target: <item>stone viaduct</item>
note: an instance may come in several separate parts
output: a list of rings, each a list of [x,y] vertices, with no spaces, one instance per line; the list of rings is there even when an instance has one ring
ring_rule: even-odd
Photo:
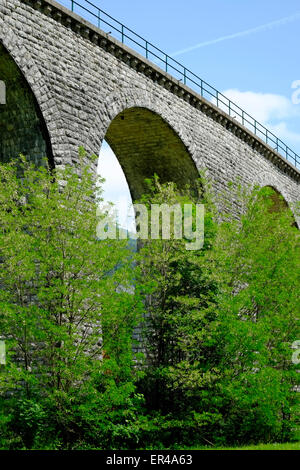
[[[163,181],[173,180],[180,186],[196,178],[199,169],[206,168],[216,192],[224,188],[227,182],[239,177],[242,182],[272,186],[282,195],[288,204],[300,200],[300,171],[270,146],[216,106],[139,54],[74,13],[52,0],[0,0],[0,78],[6,85],[6,104],[0,104],[0,160],[8,159],[22,152],[38,162],[46,155],[53,166],[76,163],[79,145],[84,146],[88,152],[99,153],[103,139],[107,141],[115,153],[125,173],[133,199],[140,196],[144,187],[144,178],[157,173]]]

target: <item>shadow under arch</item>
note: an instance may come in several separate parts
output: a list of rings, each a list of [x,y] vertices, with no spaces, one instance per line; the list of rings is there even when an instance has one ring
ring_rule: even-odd
[[[6,103],[0,106],[0,161],[7,161],[17,156],[21,153],[26,156],[37,165],[41,165],[43,158],[47,157],[50,166],[54,167],[54,161],[50,139],[46,124],[36,98],[21,70],[0,41],[0,79],[5,82],[6,90]]]
[[[161,182],[174,181],[179,189],[189,184],[192,189],[199,174],[197,168],[187,148],[175,130],[158,114],[144,107],[133,106],[123,110],[116,115],[111,122],[104,137],[116,156],[126,177],[133,201],[140,198],[146,189],[145,178],[150,178],[156,173],[159,177]]]
[[[292,224],[293,226],[298,228],[298,225],[295,217],[288,203],[284,197],[278,189],[272,185],[266,185],[262,187],[261,188],[260,193],[261,193],[267,188],[269,191],[267,195],[265,196],[270,199],[271,203],[269,209],[270,213],[274,213],[274,212],[278,213],[284,211],[289,211],[292,217],[293,222]]]
[[[300,229],[300,215],[295,205],[297,202],[292,196],[289,191],[288,183],[285,184],[276,177],[273,173],[269,171],[265,171],[260,174],[256,177],[256,182],[261,188],[266,187],[271,188],[277,193],[278,197],[282,197],[286,204],[292,212],[293,217],[295,221],[294,225]]]

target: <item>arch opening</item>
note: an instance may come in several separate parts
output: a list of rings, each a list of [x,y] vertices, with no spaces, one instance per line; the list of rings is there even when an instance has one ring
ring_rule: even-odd
[[[142,107],[133,107],[124,110],[117,115],[110,124],[105,135],[105,139],[115,154],[125,174],[133,201],[139,199],[146,190],[145,178],[151,178],[156,173],[159,177],[161,182],[173,181],[180,190],[188,183],[192,189],[199,174],[188,150],[178,135],[163,118],[154,112]]]
[[[0,42],[0,80],[5,83],[6,95],[5,104],[0,104],[0,162],[8,161],[22,153],[37,165],[41,165],[44,158],[47,158],[50,166],[54,167],[54,160],[51,147],[49,134],[42,114],[36,99],[26,79],[18,66],[2,44]]]

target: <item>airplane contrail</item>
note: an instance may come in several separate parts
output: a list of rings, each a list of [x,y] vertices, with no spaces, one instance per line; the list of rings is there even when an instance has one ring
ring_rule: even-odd
[[[274,27],[283,25],[300,19],[300,11],[290,16],[285,17],[275,21],[271,22],[243,31],[220,37],[215,39],[203,42],[197,44],[181,50],[179,50],[170,55],[173,57],[178,56],[197,49],[207,46],[222,42],[227,40],[247,36],[259,32],[274,28]]]

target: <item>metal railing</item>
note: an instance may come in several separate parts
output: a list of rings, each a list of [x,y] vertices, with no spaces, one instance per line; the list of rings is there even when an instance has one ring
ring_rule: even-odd
[[[132,48],[170,74],[179,81],[192,88],[203,97],[210,101],[260,138],[269,145],[297,168],[300,168],[300,157],[278,137],[228,98],[206,82],[170,56],[117,20],[92,3],[88,0],[67,0],[63,1],[57,0],[62,4],[69,7],[74,12],[109,34],[113,32],[115,37],[123,43]]]

